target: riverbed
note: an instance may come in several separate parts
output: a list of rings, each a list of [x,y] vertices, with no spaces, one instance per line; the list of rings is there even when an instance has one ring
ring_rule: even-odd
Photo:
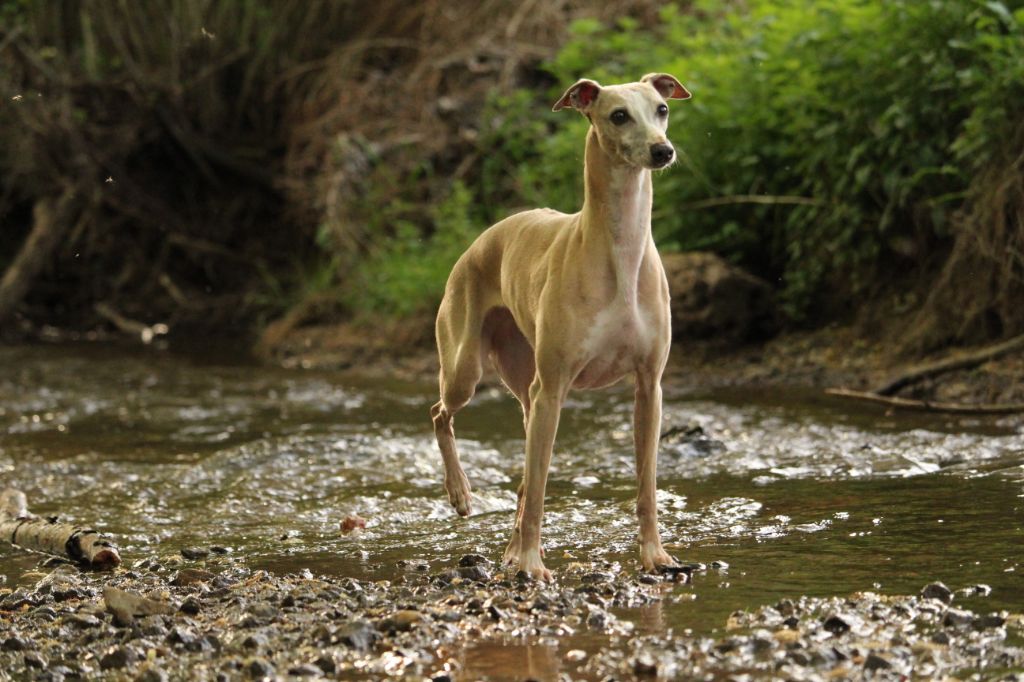
[[[0,348],[0,484],[25,491],[32,511],[92,525],[115,538],[126,561],[195,546],[221,546],[250,569],[284,575],[306,570],[316,575],[390,581],[414,564],[442,572],[468,553],[499,560],[511,526],[523,457],[522,419],[516,401],[497,384],[485,383],[454,425],[464,466],[474,488],[473,515],[460,520],[448,506],[428,413],[437,388],[429,379],[384,380],[354,372],[298,371],[260,365],[227,347],[182,352],[124,345],[56,344]],[[926,584],[940,580],[955,589],[982,584],[991,587],[959,602],[982,612],[1024,610],[1024,419],[893,413],[824,397],[818,389],[713,388],[667,385],[665,391],[665,437],[659,460],[659,506],[664,545],[680,561],[707,566],[660,603],[658,609],[622,607],[614,615],[648,632],[711,635],[723,631],[731,614],[788,599],[868,593],[914,595]],[[565,407],[552,462],[543,535],[547,564],[557,579],[580,563],[637,572],[630,387],[623,385],[603,392],[575,393]],[[502,650],[511,655],[541,643],[477,642],[463,653],[464,665],[485,675]],[[0,570],[10,588],[28,583],[39,557],[2,548]],[[349,514],[366,519],[364,531],[342,535],[338,525]]]

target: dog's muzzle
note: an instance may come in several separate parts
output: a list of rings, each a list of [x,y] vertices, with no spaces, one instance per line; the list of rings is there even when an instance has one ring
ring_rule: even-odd
[[[661,168],[669,164],[672,160],[674,156],[674,150],[672,146],[667,144],[655,144],[650,147],[651,161],[653,168]]]

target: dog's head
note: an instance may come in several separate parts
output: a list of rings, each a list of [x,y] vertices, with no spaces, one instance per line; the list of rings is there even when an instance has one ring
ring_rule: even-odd
[[[554,112],[569,107],[583,113],[590,121],[604,150],[625,164],[648,169],[667,168],[675,159],[674,149],[666,136],[669,110],[666,99],[689,99],[691,95],[674,76],[662,73],[644,75],[640,82],[609,86],[602,86],[593,80],[581,79],[566,91],[553,108]]]

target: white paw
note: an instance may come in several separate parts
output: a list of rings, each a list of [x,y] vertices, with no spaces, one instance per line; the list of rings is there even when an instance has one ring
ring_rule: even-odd
[[[468,516],[471,511],[471,488],[468,478],[461,469],[453,476],[445,475],[444,485],[448,496],[449,501],[452,506],[460,516]]]

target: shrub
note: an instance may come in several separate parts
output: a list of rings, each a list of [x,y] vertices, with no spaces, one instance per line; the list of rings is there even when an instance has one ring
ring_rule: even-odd
[[[591,21],[576,22],[573,38],[547,66],[563,87],[583,75],[608,83],[633,80],[649,70],[675,73],[695,95],[690,102],[675,105],[670,131],[684,167],[658,175],[654,230],[662,248],[715,250],[780,284],[787,310],[794,319],[804,319],[819,306],[862,295],[887,267],[905,270],[948,242],[953,212],[962,206],[972,180],[1013,136],[1012,124],[1024,106],[1024,17],[1019,2],[949,2],[906,0],[872,3],[855,0],[818,3],[807,0],[753,0],[743,3],[698,2],[688,14],[667,5],[654,32],[625,21],[610,27]],[[569,211],[578,207],[579,195],[566,191],[566,177],[581,186],[579,166],[585,120],[567,121],[540,143],[544,164],[522,164],[515,175],[524,195]]]

